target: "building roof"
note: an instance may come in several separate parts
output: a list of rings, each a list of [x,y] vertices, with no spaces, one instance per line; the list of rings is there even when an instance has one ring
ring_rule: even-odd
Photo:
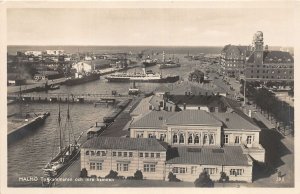
[[[212,114],[223,123],[225,128],[231,129],[246,130],[255,130],[260,131],[260,128],[255,124],[245,119],[238,114],[234,112],[228,113],[222,113],[216,112]]]
[[[176,112],[158,111],[151,111],[151,112],[147,114],[143,117],[139,119],[130,126],[130,128],[161,128],[164,123],[165,123],[166,119],[175,114],[176,114]]]
[[[161,85],[155,89],[154,92],[163,92],[164,93],[172,91],[171,90],[171,88],[164,85]]]
[[[141,115],[152,111],[150,110],[149,109],[150,101],[152,97],[153,96],[148,96],[150,97],[143,98],[133,111],[130,114],[130,115],[135,116]]]
[[[221,52],[224,53],[225,53],[226,57],[238,58],[239,57],[242,55],[245,56],[249,56],[251,53],[251,49],[250,49],[251,47],[250,46],[234,45],[228,45],[224,46],[224,47]]]
[[[130,150],[151,151],[166,151],[166,148],[157,140],[153,138],[131,138],[111,137],[96,137],[98,138],[93,138],[89,140],[82,145],[82,148],[103,149],[111,149]]]
[[[264,63],[292,63],[295,61],[289,52],[279,51],[264,51],[263,55],[263,59]],[[249,63],[254,63],[254,54],[253,52],[247,61]]]
[[[212,165],[241,166],[251,165],[251,160],[245,153],[244,155],[241,146],[226,146],[222,148],[216,147],[203,147],[199,148],[191,147],[180,147],[176,148],[176,147],[170,149],[167,153],[167,159],[166,164],[191,164]]]
[[[168,118],[166,122],[167,124],[178,125],[207,125],[222,126],[222,123],[210,114],[205,111],[201,110],[183,110],[185,111],[178,112],[172,116]]]

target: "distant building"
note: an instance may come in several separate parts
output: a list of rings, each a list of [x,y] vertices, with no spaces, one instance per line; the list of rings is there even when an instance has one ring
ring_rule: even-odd
[[[294,81],[294,60],[289,52],[277,51],[269,51],[268,46],[264,47],[263,33],[259,31],[254,35],[253,41],[254,49],[248,60],[246,62],[246,77],[247,81],[266,81]]]
[[[195,70],[194,71],[190,73],[188,80],[192,82],[203,83],[204,81],[204,73],[201,71],[197,69]]]
[[[220,63],[221,66],[220,73],[230,77],[239,77],[239,76],[244,74],[245,63],[251,53],[251,46],[230,45],[226,45],[222,50],[221,52]]]
[[[56,55],[54,56],[63,55],[65,53],[64,50],[47,50],[44,52],[48,55]]]
[[[25,55],[30,56],[30,55],[37,56],[41,56],[42,55],[42,51],[25,51]]]

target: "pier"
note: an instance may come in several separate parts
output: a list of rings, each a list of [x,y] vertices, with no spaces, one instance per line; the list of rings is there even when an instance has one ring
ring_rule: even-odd
[[[128,99],[132,98],[133,97],[127,94],[114,94],[116,95],[108,94],[79,94],[59,93],[38,93],[36,94],[32,93],[28,93],[26,94],[22,94],[22,100],[28,102],[77,102],[82,103],[86,102],[91,103],[100,103],[98,102],[105,103],[113,103],[117,101]],[[8,100],[18,100],[20,99],[20,95],[18,94],[8,94],[7,97]]]

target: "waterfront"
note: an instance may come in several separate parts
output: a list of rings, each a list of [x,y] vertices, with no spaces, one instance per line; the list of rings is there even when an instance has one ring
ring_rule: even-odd
[[[19,177],[35,176],[39,177],[43,175],[42,169],[51,157],[52,156],[54,141],[58,138],[55,132],[57,125],[58,103],[28,103],[23,106],[24,111],[37,112],[50,112],[51,115],[46,120],[45,124],[41,126],[34,132],[13,143],[8,146],[8,186],[18,187],[19,186],[40,187],[42,182],[27,182],[19,181]],[[113,106],[106,107],[105,105],[93,107],[95,106],[92,104],[71,104],[70,108],[71,112],[71,118],[73,122],[74,135],[77,136],[91,126],[97,121],[102,121],[102,118],[113,110]],[[48,91],[48,93],[65,93],[74,94],[78,93],[87,94],[110,94],[114,89],[119,93],[128,93],[128,88],[132,87],[132,83],[108,83],[104,76],[101,76],[100,80],[98,80],[74,86],[68,86],[62,85],[59,90]],[[158,66],[149,67],[148,69],[165,74],[176,74],[180,76],[180,79],[187,79],[189,72],[200,65],[200,61],[188,61],[182,53],[181,55],[175,55],[180,58],[181,67],[172,69],[166,69],[160,70]],[[171,84],[153,83],[138,83],[135,85],[144,92],[150,92],[161,85],[169,85]],[[63,126],[65,121],[66,111],[66,104],[61,104]],[[18,104],[8,105],[8,110],[12,112],[18,110]],[[128,70],[128,72],[140,72],[142,71],[141,67]]]

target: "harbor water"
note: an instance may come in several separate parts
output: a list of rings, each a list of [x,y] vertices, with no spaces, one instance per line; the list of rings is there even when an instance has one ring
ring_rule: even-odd
[[[41,181],[33,182],[27,182],[22,180],[22,177],[41,177],[43,173],[42,169],[57,150],[57,146],[55,146],[55,142],[58,142],[58,135],[57,131],[58,125],[57,121],[58,115],[58,103],[31,103],[23,105],[23,108],[31,112],[50,112],[51,115],[47,118],[45,124],[41,126],[31,134],[28,135],[19,140],[8,145],[8,187],[41,187]],[[93,104],[79,104],[75,103],[70,105],[70,112],[73,128],[74,136],[77,137],[83,131],[94,125],[96,121],[102,121],[103,117],[113,111],[114,107],[104,105],[95,107]],[[119,93],[127,93],[129,88],[132,86],[132,83],[108,83],[103,76],[98,80],[83,84],[74,86],[61,86],[59,90],[47,91],[50,93],[89,94],[105,94],[103,93],[111,94],[112,90],[115,90]],[[158,66],[148,67],[155,72],[160,72],[164,75],[171,74],[179,75],[181,79],[187,79],[188,74],[200,64],[199,60],[189,64],[181,61],[181,67],[177,68],[159,70]],[[146,93],[152,91],[158,86],[163,85],[163,83],[137,83],[136,86]],[[67,109],[67,104],[61,104],[62,126],[65,125]],[[10,110],[18,108],[18,104],[7,105]],[[142,70],[139,66],[139,68],[127,70],[133,72],[141,72]]]

